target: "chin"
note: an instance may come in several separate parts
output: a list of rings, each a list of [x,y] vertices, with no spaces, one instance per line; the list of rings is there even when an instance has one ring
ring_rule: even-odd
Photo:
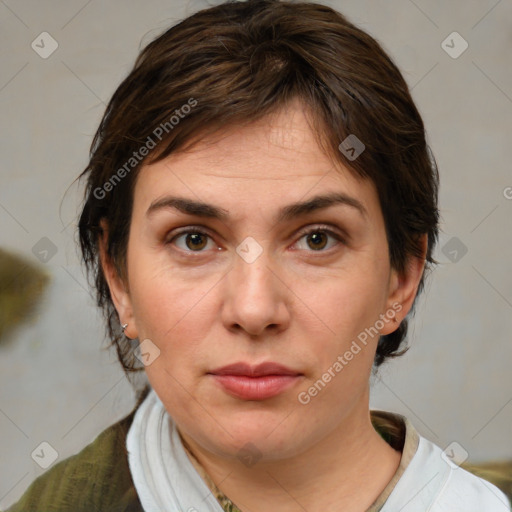
[[[306,450],[304,439],[296,435],[297,429],[288,424],[278,426],[285,416],[281,416],[278,421],[266,422],[262,428],[258,424],[242,421],[237,424],[229,423],[224,419],[221,427],[213,432],[211,428],[201,432],[202,446],[221,457],[238,459],[245,465],[249,467],[259,461],[263,462],[284,459],[297,455],[298,451]]]

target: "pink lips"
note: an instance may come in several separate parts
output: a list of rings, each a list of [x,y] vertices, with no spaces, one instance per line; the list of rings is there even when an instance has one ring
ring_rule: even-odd
[[[301,373],[274,362],[263,363],[256,366],[252,366],[246,363],[240,362],[234,364],[228,365],[209,372],[225,391],[235,397],[245,400],[263,400],[277,395],[294,385],[298,381],[302,375]]]

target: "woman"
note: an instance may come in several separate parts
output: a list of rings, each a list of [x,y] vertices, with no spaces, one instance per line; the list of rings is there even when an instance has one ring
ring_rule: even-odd
[[[40,477],[11,510],[277,511],[510,511],[506,496],[494,486],[457,466],[438,446],[419,435],[407,417],[369,409],[369,377],[386,359],[402,355],[409,316],[431,265],[438,232],[438,169],[425,141],[425,129],[402,75],[377,42],[329,7],[318,4],[261,0],[223,4],[197,13],[166,31],[142,51],[133,69],[114,94],[92,144],[90,162],[82,176],[87,179],[85,204],[78,224],[84,261],[94,279],[99,305],[105,313],[109,333],[126,373],[144,370],[148,382],[131,414],[105,431],[82,452],[63,461]]]

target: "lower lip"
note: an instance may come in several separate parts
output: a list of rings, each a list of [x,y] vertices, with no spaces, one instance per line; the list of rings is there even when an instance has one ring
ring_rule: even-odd
[[[272,375],[257,377],[252,377],[236,375],[213,375],[216,381],[223,387],[226,392],[235,397],[245,400],[262,400],[276,396],[292,386],[299,380],[300,375]]]

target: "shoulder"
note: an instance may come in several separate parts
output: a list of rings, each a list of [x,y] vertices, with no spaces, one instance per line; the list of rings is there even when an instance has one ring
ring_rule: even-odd
[[[416,512],[420,510],[427,510],[431,512],[511,512],[510,502],[504,493],[494,485],[457,465],[449,458],[455,455],[445,453],[440,447],[420,435],[418,449],[395,488],[383,511],[392,511],[394,506],[405,512]]]
[[[438,500],[439,510],[445,510],[447,506],[453,509],[454,505],[458,505],[461,510],[467,511],[508,512],[512,511],[510,502],[505,494],[497,487],[485,479],[481,478],[462,468],[455,465],[450,470],[445,486],[439,496]]]
[[[511,512],[511,505],[506,495],[497,487],[488,481],[479,477],[453,462],[452,458],[457,458],[456,449],[462,450],[459,444],[444,451],[434,443],[421,437],[421,449],[423,453],[423,459],[433,471],[438,471],[442,485],[435,499],[432,511],[450,509],[450,510],[479,511],[484,510],[488,512]]]
[[[126,436],[135,414],[136,407],[131,413],[99,434],[95,440],[76,454],[60,462],[36,479],[25,492],[18,502],[6,512],[24,512],[40,510],[53,511],[109,510],[123,512],[142,511],[131,477],[126,449]]]

